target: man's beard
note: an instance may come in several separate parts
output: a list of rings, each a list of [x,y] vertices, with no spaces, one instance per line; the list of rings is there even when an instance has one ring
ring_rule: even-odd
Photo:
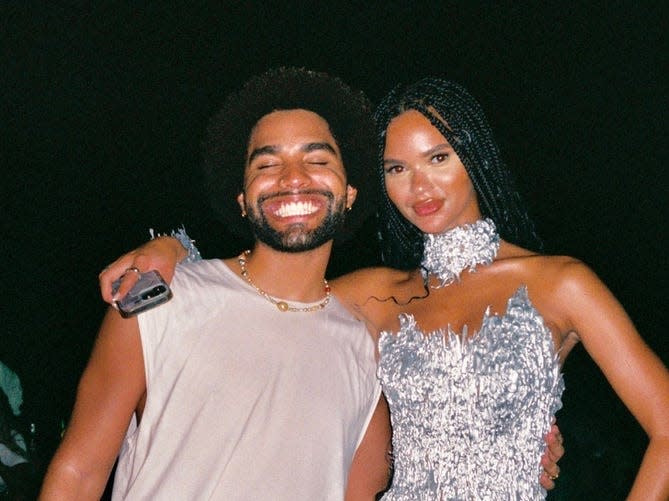
[[[284,252],[297,253],[315,249],[333,239],[345,218],[346,208],[346,201],[344,197],[337,201],[331,192],[323,191],[313,192],[328,198],[327,214],[319,226],[311,230],[305,230],[304,223],[296,223],[290,226],[287,230],[279,231],[271,227],[260,207],[263,201],[269,198],[268,196],[260,196],[254,207],[247,205],[246,209],[253,234],[261,242],[278,251]]]

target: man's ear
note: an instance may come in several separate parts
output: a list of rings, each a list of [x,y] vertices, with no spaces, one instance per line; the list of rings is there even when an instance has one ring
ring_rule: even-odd
[[[242,192],[241,191],[237,197],[237,201],[240,207],[242,217],[246,217],[245,202],[244,193]]]
[[[350,210],[356,199],[357,195],[357,189],[351,185],[347,185],[346,206],[348,210]]]

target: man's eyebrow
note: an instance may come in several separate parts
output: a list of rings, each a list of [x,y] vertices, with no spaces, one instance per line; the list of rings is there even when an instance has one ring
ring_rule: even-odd
[[[309,152],[313,151],[324,150],[329,152],[336,156],[337,152],[331,144],[327,142],[316,142],[314,143],[308,143],[304,145],[301,149],[305,152]]]
[[[246,163],[250,164],[253,160],[259,156],[266,154],[276,154],[279,150],[278,146],[269,145],[260,147],[253,150],[250,154]]]
[[[313,142],[311,143],[307,143],[301,146],[300,150],[306,153],[321,150],[327,151],[336,156],[337,153],[334,147],[328,142]],[[266,145],[252,150],[248,158],[247,163],[249,164],[256,158],[264,154],[270,155],[277,154],[281,148],[275,145]]]

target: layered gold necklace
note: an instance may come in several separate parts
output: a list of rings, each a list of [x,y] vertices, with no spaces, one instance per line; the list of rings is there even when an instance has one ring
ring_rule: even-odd
[[[246,267],[247,263],[247,258],[251,252],[249,249],[239,254],[238,259],[242,276],[249,285],[254,288],[257,293],[268,301],[276,306],[279,311],[284,312],[313,312],[323,309],[329,303],[331,295],[331,290],[326,278],[323,279],[324,285],[325,296],[319,303],[305,307],[297,307],[289,305],[287,302],[275,299],[265,291],[256,285],[252,280]]]

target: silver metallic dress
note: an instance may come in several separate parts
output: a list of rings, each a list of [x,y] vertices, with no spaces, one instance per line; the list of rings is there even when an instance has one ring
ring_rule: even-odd
[[[524,285],[509,299],[506,314],[499,316],[486,312],[479,332],[470,337],[465,330],[456,334],[450,329],[427,335],[419,330],[412,316],[402,314],[400,333],[382,333],[379,344],[381,358],[378,371],[391,411],[393,430],[394,476],[392,486],[382,499],[386,501],[451,500],[544,500],[546,493],[537,481],[541,472],[540,459],[545,447],[543,436],[549,429],[552,416],[561,406],[561,396],[564,385],[550,332],[529,299]]]

